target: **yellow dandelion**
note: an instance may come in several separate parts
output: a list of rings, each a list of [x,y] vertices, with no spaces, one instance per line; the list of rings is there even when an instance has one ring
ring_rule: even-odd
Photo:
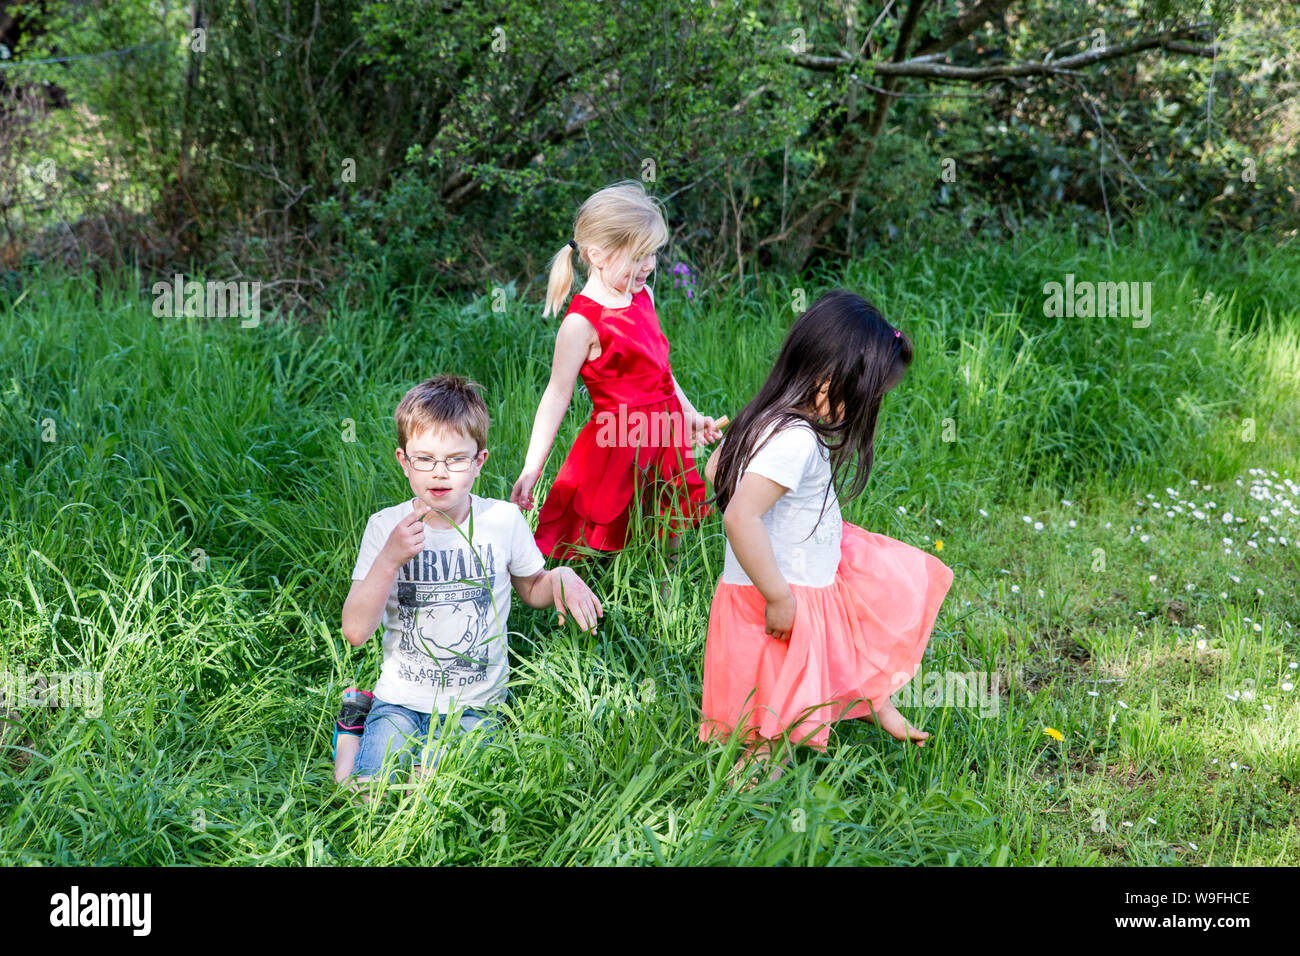
[[[1043,732],[1047,735],[1058,741],[1064,740],[1063,735],[1059,730],[1052,727],[1046,727]]]
[[[934,547],[937,552],[941,552],[944,547],[942,539],[936,539],[934,543]]]

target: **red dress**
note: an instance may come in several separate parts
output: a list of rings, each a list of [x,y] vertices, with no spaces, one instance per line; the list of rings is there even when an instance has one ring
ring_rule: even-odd
[[[647,292],[643,287],[625,308],[610,309],[579,293],[573,297],[566,312],[582,314],[595,328],[602,349],[597,359],[584,362],[579,372],[594,405],[592,416],[577,437],[542,506],[535,538],[542,553],[563,560],[574,551],[568,545],[581,544],[599,551],[616,551],[625,545],[634,505],[642,499],[638,489],[657,483],[654,513],[668,517],[676,532],[687,522],[696,526],[709,512],[704,483],[697,472],[680,402],[674,392],[668,345]]]

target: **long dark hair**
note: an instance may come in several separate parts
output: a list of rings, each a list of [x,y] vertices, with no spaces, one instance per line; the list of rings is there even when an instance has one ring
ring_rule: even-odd
[[[902,379],[914,356],[910,339],[893,328],[869,301],[839,288],[824,295],[796,320],[785,340],[776,363],[756,396],[735,416],[722,445],[715,476],[715,500],[720,511],[725,511],[740,476],[756,449],[752,445],[775,423],[772,434],[793,422],[805,421],[828,447],[832,466],[832,487],[841,488],[843,471],[852,462],[855,467],[853,485],[840,497],[851,500],[864,489],[874,460],[874,439],[879,409],[884,395]],[[826,397],[832,418],[842,402],[845,411],[840,421],[820,422],[815,411],[820,384],[830,381]]]

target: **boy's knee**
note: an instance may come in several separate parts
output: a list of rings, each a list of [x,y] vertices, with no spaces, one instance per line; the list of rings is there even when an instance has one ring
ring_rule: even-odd
[[[402,765],[408,762],[415,738],[420,734],[420,725],[416,714],[398,705],[378,703],[372,709],[366,720],[362,741],[354,769],[359,778],[362,773],[368,780],[390,758],[394,763],[393,780]]]
[[[404,740],[419,733],[419,723],[415,716],[403,708],[393,705],[384,705],[372,709],[366,721],[362,738],[364,748],[369,743],[371,750],[376,746],[384,748],[395,740]]]

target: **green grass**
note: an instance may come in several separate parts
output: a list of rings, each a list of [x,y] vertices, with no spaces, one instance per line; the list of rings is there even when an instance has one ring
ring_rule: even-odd
[[[629,547],[593,582],[607,610],[598,636],[556,626],[553,615],[513,605],[510,728],[484,753],[456,742],[435,774],[358,808],[332,786],[329,735],[341,688],[373,685],[381,659],[377,640],[354,651],[339,634],[341,607],[367,515],[410,494],[394,458],[393,408],[410,384],[448,370],[482,381],[492,413],[491,453],[476,492],[508,497],[549,368],[555,326],[532,304],[436,300],[419,292],[356,284],[315,324],[154,318],[138,277],[31,276],[0,324],[0,631],[0,672],[92,670],[102,675],[102,714],[65,706],[11,710],[0,744],[0,864],[660,863],[1297,865],[1300,725],[1299,656],[1299,489],[1300,401],[1300,260],[1294,248],[1205,249],[1193,236],[1144,224],[1116,245],[1089,242],[1064,228],[1024,232],[1010,245],[868,258],[833,280],[873,300],[916,341],[917,362],[882,411],[876,470],[846,519],[941,553],[956,575],[932,637],[924,673],[996,675],[993,707],[913,705],[903,711],[935,735],[924,749],[906,748],[860,721],[837,726],[825,755],[801,750],[784,779],[738,795],[725,781],[735,752],[696,739],[706,615],[723,556],[719,519],[689,535],[668,602],[657,595],[664,559],[645,543]],[[733,415],[759,386],[791,321],[796,287],[811,301],[833,282],[766,277],[745,296],[707,293],[688,303],[664,270],[656,291],[678,378],[702,412]],[[1124,319],[1046,319],[1041,286],[1071,273],[1095,281],[1151,281],[1155,306],[1148,329]],[[591,407],[579,393],[554,448],[538,499]]]

